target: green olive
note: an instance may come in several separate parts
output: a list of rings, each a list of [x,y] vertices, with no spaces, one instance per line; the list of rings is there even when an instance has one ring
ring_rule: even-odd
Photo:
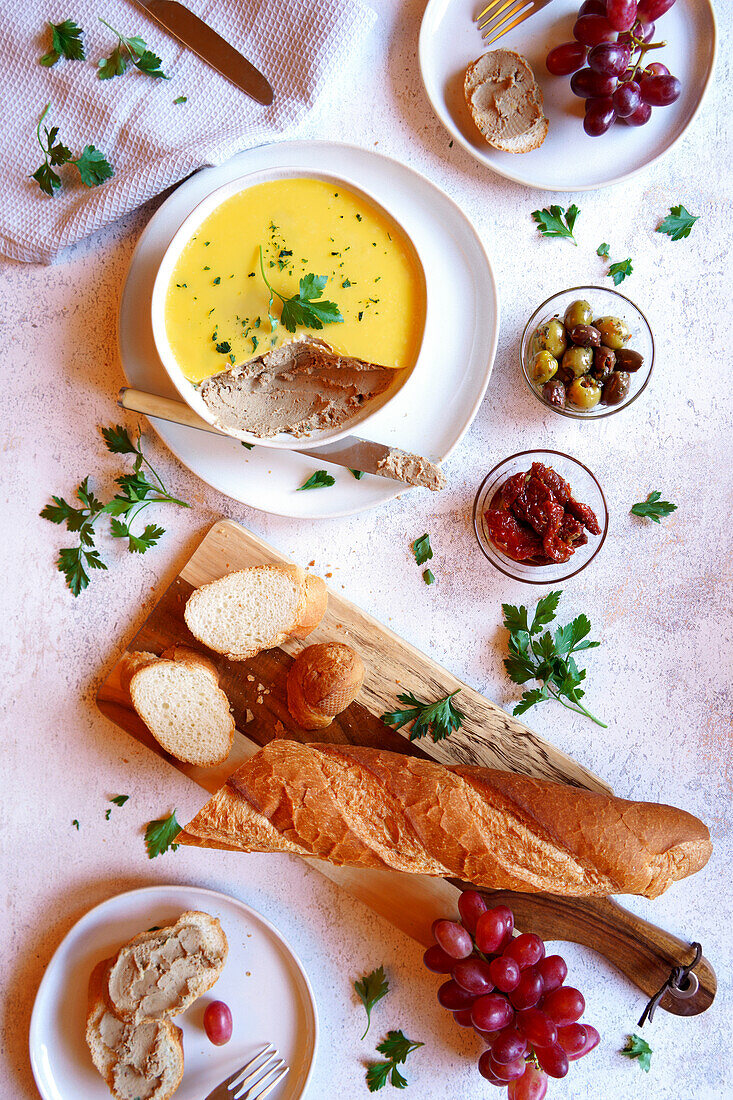
[[[529,368],[529,372],[532,379],[537,385],[542,385],[548,381],[556,374],[559,365],[557,360],[548,350],[541,350],[534,355],[530,361]]]
[[[591,325],[593,314],[591,304],[584,300],[575,300],[568,305],[564,315],[564,322],[566,329],[570,330],[578,325]]]
[[[605,316],[594,321],[594,327],[600,332],[603,345],[614,350],[619,350],[627,344],[631,337],[631,331],[624,321],[619,318],[611,316]]]
[[[594,408],[601,401],[602,391],[600,384],[593,378],[589,376],[576,378],[567,391],[567,399],[572,405],[585,410]]]
[[[593,349],[576,346],[572,346],[565,351],[562,360],[562,367],[571,373],[574,378],[578,378],[588,373],[593,363]]]
[[[550,352],[556,359],[560,359],[567,347],[567,338],[562,322],[555,318],[538,327],[534,334],[536,345],[536,350],[545,350]]]

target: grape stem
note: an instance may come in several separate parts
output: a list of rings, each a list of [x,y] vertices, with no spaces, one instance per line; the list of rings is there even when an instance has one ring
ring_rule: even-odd
[[[647,52],[665,47],[667,45],[666,41],[647,43],[644,39],[637,36],[632,28],[631,34],[632,44],[632,58],[638,49],[639,55],[634,65],[632,80],[636,80],[636,75]]]

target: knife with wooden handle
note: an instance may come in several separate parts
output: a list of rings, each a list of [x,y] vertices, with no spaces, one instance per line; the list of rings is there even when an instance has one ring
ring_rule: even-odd
[[[372,474],[414,486],[437,491],[446,486],[445,476],[437,465],[421,457],[383,444],[353,436],[349,436],[332,443],[317,447],[296,446],[291,449],[295,452],[358,472]],[[128,410],[219,435],[228,435],[207,422],[183,402],[123,386],[118,395],[118,405]]]
[[[170,34],[231,82],[261,104],[267,106],[273,102],[273,90],[265,76],[240,53],[202,20],[177,0],[134,0],[144,11]]]

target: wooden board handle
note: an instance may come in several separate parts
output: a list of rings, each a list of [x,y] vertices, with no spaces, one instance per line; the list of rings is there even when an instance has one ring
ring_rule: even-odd
[[[532,931],[544,939],[570,941],[589,947],[601,954],[650,997],[662,987],[674,967],[688,965],[695,956],[691,945],[626,910],[610,898],[568,898],[545,894],[526,894],[507,891],[480,891],[491,905],[506,904],[514,911],[517,926],[523,931]],[[704,955],[694,969],[698,984],[696,992],[689,996],[676,996],[666,991],[659,1006],[674,1014],[685,1016],[701,1014],[712,1004],[717,990],[716,974]]]

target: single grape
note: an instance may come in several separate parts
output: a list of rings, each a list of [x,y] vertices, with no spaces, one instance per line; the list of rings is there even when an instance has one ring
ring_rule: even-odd
[[[489,1066],[494,1076],[504,1083],[519,1079],[525,1073],[526,1065],[523,1055],[512,1061],[505,1063],[500,1063],[494,1058],[492,1053],[489,1059]]]
[[[652,106],[665,106],[670,105],[678,99],[681,93],[681,83],[676,77],[669,75],[649,75],[643,74],[639,83],[641,96],[644,102]]]
[[[475,997],[462,988],[453,980],[449,980],[439,987],[437,996],[439,1004],[443,1007],[452,1011],[468,1008],[472,1007]]]
[[[611,26],[617,31],[622,32],[630,30],[636,21],[637,15],[637,0],[607,0],[606,7],[606,17]]]
[[[569,1058],[577,1054],[585,1048],[587,1037],[587,1031],[585,1026],[578,1023],[574,1023],[557,1029],[557,1041],[566,1053]]]
[[[607,132],[616,119],[616,114],[611,96],[596,98],[588,102],[583,122],[585,133],[592,137],[600,136]]]
[[[502,1030],[492,1044],[491,1050],[494,1061],[504,1064],[511,1062],[518,1058],[523,1057],[527,1048],[527,1041],[515,1028],[509,1027]]]
[[[501,904],[495,907],[494,906],[494,911],[503,918],[507,930],[511,933],[514,931],[514,915],[511,909],[507,905]]]
[[[471,1012],[471,1008],[463,1008],[465,1009],[460,1009],[453,1012],[454,1019],[459,1026],[464,1027],[473,1027]]]
[[[568,1058],[563,1048],[556,1043],[554,1046],[536,1049],[535,1054],[542,1069],[550,1076],[554,1078],[564,1078],[568,1072],[569,1066]]]
[[[528,969],[523,972],[517,987],[507,996],[516,1010],[523,1010],[537,1005],[542,995],[543,990],[541,977],[532,969]]]
[[[636,82],[632,81],[619,84],[612,97],[613,107],[618,118],[625,118],[632,114],[642,103],[639,86]]]
[[[484,1031],[474,1025],[473,1030],[482,1038],[486,1045],[490,1047],[501,1032],[502,1029],[491,1031]]]
[[[507,958],[513,958],[523,970],[538,963],[545,955],[545,948],[541,939],[533,933],[525,933],[512,940],[503,954]]]
[[[548,1079],[545,1073],[530,1063],[527,1063],[524,1075],[519,1079],[510,1083],[508,1089],[508,1100],[544,1100],[548,1086]]]
[[[589,68],[583,68],[573,74],[570,82],[571,92],[580,98],[603,97],[611,96],[617,85],[616,77],[599,73]]]
[[[433,934],[439,946],[450,956],[455,959],[464,959],[471,955],[473,948],[473,943],[470,935],[462,925],[456,922],[448,920],[439,920],[433,923]]]
[[[602,43],[591,49],[588,55],[588,66],[593,70],[604,75],[618,77],[627,69],[631,56],[631,51],[629,47],[615,43]]]
[[[472,1016],[474,1027],[488,1032],[501,1030],[510,1024],[514,1015],[514,1010],[505,997],[497,993],[493,993],[477,998],[472,1007]]]
[[[213,1001],[208,1004],[204,1012],[203,1021],[205,1033],[212,1044],[219,1046],[226,1044],[231,1039],[233,1027],[232,1015],[228,1005],[221,1001]]]
[[[630,115],[620,120],[628,125],[633,126],[644,126],[649,120],[652,113],[651,107],[646,103],[642,102],[638,108]]]
[[[582,1050],[575,1054],[568,1056],[570,1061],[575,1061],[584,1056],[595,1048],[600,1043],[600,1036],[596,1028],[591,1025],[584,1025],[586,1033],[586,1042]]]
[[[606,11],[606,7],[605,0],[584,0],[579,9],[578,16],[593,14],[605,15]]]
[[[489,968],[491,979],[498,990],[508,993],[518,986],[521,975],[521,970],[515,959],[504,956],[495,959],[490,963]]]
[[[460,961],[455,964],[452,971],[452,977],[460,987],[475,996],[486,994],[492,991],[494,986],[490,973],[490,966],[486,961],[476,958],[469,958]]]
[[[640,0],[637,13],[638,18],[645,22],[659,19],[665,13],[673,6],[675,0]]]
[[[616,40],[617,33],[611,26],[605,16],[598,14],[581,15],[576,21],[573,28],[573,34],[576,40],[584,45],[591,47],[603,42],[612,42]]]
[[[537,969],[543,981],[543,991],[546,994],[561,986],[567,976],[567,965],[564,959],[559,955],[552,955],[544,957],[537,965]]]
[[[651,42],[654,37],[656,28],[654,22],[645,22],[640,24],[637,32],[637,37],[642,38],[644,42]]]
[[[652,75],[670,75],[670,71],[663,63],[655,62],[647,66],[645,70],[646,73]]]
[[[450,973],[455,965],[456,960],[450,956],[438,945],[434,944],[426,950],[423,956],[423,962],[426,968],[435,973]]]
[[[585,1009],[585,1001],[582,993],[572,987],[565,986],[550,993],[544,999],[542,1008],[546,1015],[560,1027],[564,1027],[579,1020]]]
[[[464,926],[471,934],[475,932],[476,924],[479,917],[482,913],[486,911],[487,906],[482,896],[477,891],[467,890],[461,893],[458,902],[458,909]]]
[[[558,1029],[554,1022],[550,1020],[540,1008],[533,1007],[516,1014],[516,1026],[526,1038],[531,1045],[537,1047],[544,1047],[553,1046],[558,1040]]]
[[[496,952],[506,933],[505,915],[497,909],[491,909],[480,915],[476,927],[475,934],[476,944],[479,950],[485,954],[492,954]]]
[[[551,74],[557,76],[569,75],[582,67],[585,63],[587,55],[587,47],[578,42],[570,42],[554,47],[548,54],[546,60],[546,67]]]
[[[487,1050],[482,1053],[479,1059],[478,1064],[479,1073],[492,1084],[503,1087],[505,1083],[496,1077],[491,1067],[491,1052]]]

